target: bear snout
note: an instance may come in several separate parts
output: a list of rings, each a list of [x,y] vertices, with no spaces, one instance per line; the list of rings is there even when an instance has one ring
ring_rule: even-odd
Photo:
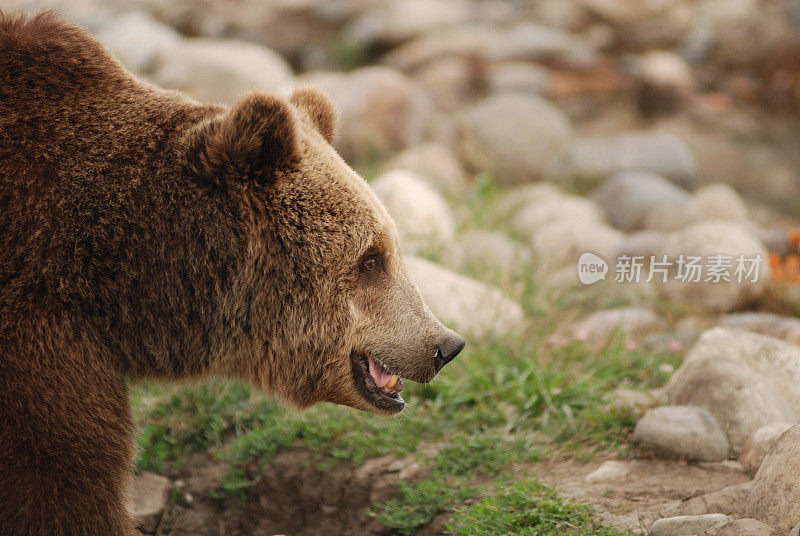
[[[435,372],[437,373],[447,364],[451,361],[462,351],[465,346],[465,342],[464,338],[452,330],[448,330],[441,343],[437,345],[434,357],[434,362]]]

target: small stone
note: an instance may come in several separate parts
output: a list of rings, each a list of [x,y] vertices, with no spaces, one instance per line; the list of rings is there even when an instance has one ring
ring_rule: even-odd
[[[488,98],[465,110],[460,117],[463,155],[468,163],[475,168],[492,172],[499,184],[510,185],[539,180],[555,160],[561,155],[572,135],[572,129],[566,116],[550,102],[532,95],[500,94]]]
[[[437,318],[447,325],[474,338],[492,337],[501,337],[516,333],[524,327],[525,315],[519,304],[504,295],[501,290],[448,270],[434,263],[417,257],[410,256],[405,259],[409,270],[417,283],[425,301]]]
[[[134,478],[132,497],[128,509],[138,526],[146,533],[154,533],[168,504],[170,481],[165,477],[148,472],[144,472]]]
[[[694,516],[682,516],[660,519],[653,524],[650,529],[650,536],[696,536],[708,534],[706,531],[717,529],[724,525],[730,521],[730,517],[726,515],[717,513]]]
[[[462,195],[467,187],[467,176],[458,159],[446,146],[434,143],[426,143],[409,147],[389,161],[385,167],[386,170],[400,169],[413,172],[443,194],[454,197]]]
[[[621,230],[628,231],[638,230],[642,225],[647,214],[657,207],[685,201],[690,197],[685,191],[666,179],[651,172],[633,171],[622,171],[609,179],[591,195],[605,210],[610,222]]]
[[[414,173],[400,170],[395,170],[383,174],[372,182],[372,188],[384,204],[397,226],[401,237],[401,245],[405,251],[414,252],[430,247],[439,246],[451,243],[455,235],[455,224],[448,205],[440,194]]]
[[[598,468],[586,476],[584,480],[588,484],[592,484],[610,482],[624,478],[630,473],[630,468],[626,463],[617,461],[605,461]]]
[[[788,423],[773,423],[762,427],[755,431],[740,456],[740,460],[745,469],[751,474],[755,474],[769,451],[778,441],[781,435],[793,426]]]
[[[716,461],[726,459],[729,453],[729,444],[720,426],[710,413],[701,408],[686,406],[663,406],[649,411],[638,421],[633,434],[633,441],[642,452],[668,458],[676,458],[697,461]]]

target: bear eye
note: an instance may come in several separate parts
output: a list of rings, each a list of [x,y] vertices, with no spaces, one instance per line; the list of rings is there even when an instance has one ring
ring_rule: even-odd
[[[372,256],[365,259],[362,263],[362,270],[370,272],[375,271],[378,266],[378,258]]]

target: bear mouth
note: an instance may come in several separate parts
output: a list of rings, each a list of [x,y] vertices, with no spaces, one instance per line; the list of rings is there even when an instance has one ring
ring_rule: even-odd
[[[403,387],[403,381],[399,374],[393,374],[388,367],[368,352],[358,352],[354,350],[350,353],[353,364],[353,374],[356,385],[366,400],[379,409],[389,413],[398,413],[405,407],[405,401],[399,394]]]

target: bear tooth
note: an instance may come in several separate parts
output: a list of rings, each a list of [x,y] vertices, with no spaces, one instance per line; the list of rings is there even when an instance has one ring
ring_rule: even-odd
[[[389,381],[386,385],[385,387],[386,389],[390,389],[394,387],[400,377],[397,375],[392,375]]]

